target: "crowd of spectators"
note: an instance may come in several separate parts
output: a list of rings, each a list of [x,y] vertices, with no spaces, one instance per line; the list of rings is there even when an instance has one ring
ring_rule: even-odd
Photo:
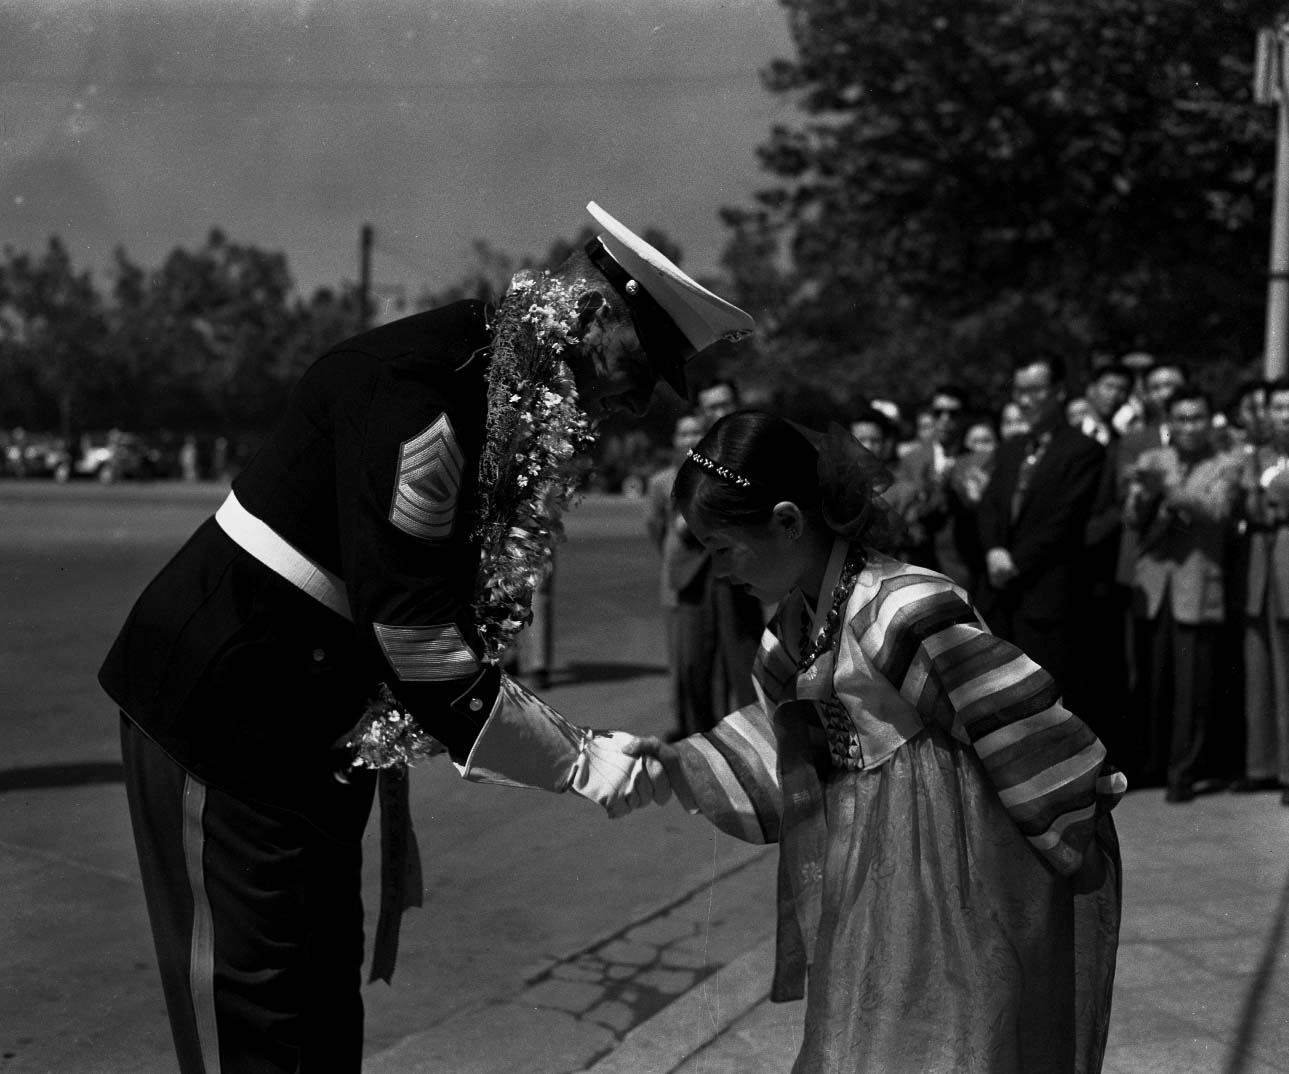
[[[1011,402],[997,414],[971,412],[966,392],[954,384],[939,384],[909,424],[915,435],[901,439],[902,415],[889,401],[876,400],[853,416],[854,437],[890,465],[895,480],[884,496],[906,523],[901,557],[945,573],[965,589],[993,631],[1015,642],[1054,675],[1070,706],[1098,732],[1135,787],[1163,786],[1169,802],[1184,803],[1209,790],[1278,791],[1289,806],[1289,379],[1244,383],[1225,412],[1174,362],[1138,353],[1096,364],[1076,392],[1057,358],[1025,358],[1013,370]]]

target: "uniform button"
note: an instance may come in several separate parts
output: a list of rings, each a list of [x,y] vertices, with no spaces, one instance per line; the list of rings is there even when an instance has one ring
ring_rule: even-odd
[[[325,658],[325,651],[321,648],[315,648],[312,652],[312,658],[314,662],[322,662]]]
[[[469,702],[469,709],[476,712],[481,710],[483,706],[482,700],[478,698],[472,698]]]

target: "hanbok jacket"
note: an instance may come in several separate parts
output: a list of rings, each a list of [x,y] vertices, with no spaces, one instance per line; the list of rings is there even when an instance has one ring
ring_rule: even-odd
[[[760,701],[726,717],[713,731],[677,742],[687,786],[679,789],[683,803],[729,834],[752,843],[780,842],[778,954],[772,996],[784,1000],[802,995],[807,958],[817,930],[821,858],[826,846],[818,781],[833,770],[877,770],[922,730],[934,724],[974,750],[1008,813],[1035,850],[1056,872],[1072,878],[1090,865],[1097,817],[1113,808],[1127,788],[1123,775],[1106,762],[1106,749],[1086,725],[1063,706],[1051,676],[1011,644],[988,633],[960,588],[940,574],[870,552],[846,604],[836,645],[803,671],[798,665],[803,645],[789,625],[800,621],[803,599],[799,591],[788,596],[767,628],[753,671]],[[847,547],[838,541],[825,574],[825,597],[841,573]],[[812,638],[827,609],[814,615]]]

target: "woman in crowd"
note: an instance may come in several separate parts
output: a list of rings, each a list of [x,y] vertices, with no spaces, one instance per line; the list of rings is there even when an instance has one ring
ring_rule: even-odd
[[[841,428],[816,438],[771,415],[740,410],[717,423],[682,465],[674,490],[677,505],[721,572],[778,607],[754,669],[759,702],[731,715],[711,731],[672,744],[638,738],[628,751],[660,757],[682,802],[740,839],[780,843],[779,940],[773,999],[799,998],[809,972],[804,1041],[794,1074],[873,1072],[884,1074],[1085,1074],[1101,1069],[1118,933],[1120,865],[1110,809],[1125,790],[1122,776],[1104,763],[1105,750],[1083,723],[1062,706],[1051,677],[1012,645],[987,633],[961,589],[941,575],[882,555],[892,524],[879,496],[889,477]]]
[[[946,482],[945,497],[953,541],[960,561],[966,569],[965,588],[973,594],[985,575],[985,552],[980,539],[977,512],[983,493],[992,475],[999,434],[992,419],[983,417],[972,420],[966,429],[963,442],[964,452],[958,456]]]

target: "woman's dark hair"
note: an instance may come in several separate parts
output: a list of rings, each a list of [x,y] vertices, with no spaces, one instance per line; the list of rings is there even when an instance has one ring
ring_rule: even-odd
[[[796,427],[773,415],[755,410],[739,410],[720,418],[692,451],[721,470],[704,466],[690,456],[680,467],[673,489],[674,501],[715,526],[741,526],[768,521],[776,504],[790,499],[807,514],[820,515],[816,449]]]
[[[690,517],[698,516],[714,529],[767,523],[777,502],[792,501],[808,517],[849,540],[880,548],[889,547],[899,529],[898,520],[878,495],[890,485],[890,475],[881,462],[838,425],[824,436],[762,411],[741,409],[718,420],[681,465],[673,489],[673,501]]]

